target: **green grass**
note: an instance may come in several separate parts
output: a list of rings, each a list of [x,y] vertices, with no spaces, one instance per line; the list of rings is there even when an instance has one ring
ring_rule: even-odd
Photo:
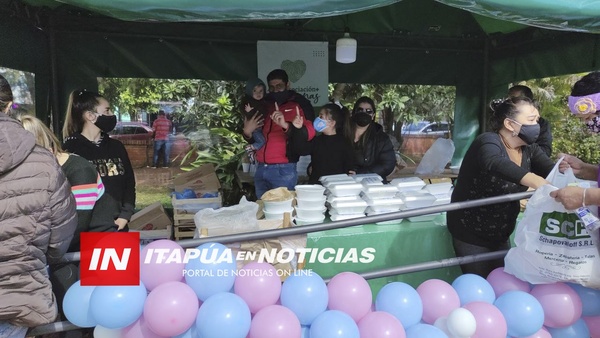
[[[136,188],[136,210],[140,210],[149,205],[158,201],[166,208],[172,208],[171,197],[170,195],[171,191],[168,187],[164,186],[152,186],[138,185]]]

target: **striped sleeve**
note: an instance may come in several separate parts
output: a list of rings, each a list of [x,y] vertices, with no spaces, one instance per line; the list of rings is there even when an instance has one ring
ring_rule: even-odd
[[[71,189],[76,201],[77,210],[92,210],[97,200],[103,195],[105,190],[104,185],[101,179],[100,174],[97,177],[97,182],[92,184],[85,184],[73,186]]]

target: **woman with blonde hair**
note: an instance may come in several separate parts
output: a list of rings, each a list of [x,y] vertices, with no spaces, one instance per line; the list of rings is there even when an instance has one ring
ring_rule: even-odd
[[[127,224],[134,211],[135,203],[135,177],[129,157],[123,144],[119,141],[109,137],[108,132],[112,131],[116,125],[116,116],[112,113],[108,101],[97,93],[84,90],[75,90],[70,96],[63,131],[64,144],[63,148],[67,151],[81,156],[93,164],[100,175],[105,186],[107,197],[99,201],[97,207],[100,211],[94,214],[94,218],[98,217],[102,224],[112,224],[113,230],[128,231]]]
[[[79,233],[89,231],[106,231],[108,227],[93,219],[94,208],[95,204],[104,195],[104,185],[100,176],[95,167],[85,159],[77,155],[64,152],[57,138],[42,121],[32,115],[22,115],[13,116],[21,122],[24,128],[35,136],[36,140],[36,144],[51,151],[56,157],[71,186],[71,190],[75,198],[76,202],[78,217],[78,227],[69,248],[70,253],[79,251]]]

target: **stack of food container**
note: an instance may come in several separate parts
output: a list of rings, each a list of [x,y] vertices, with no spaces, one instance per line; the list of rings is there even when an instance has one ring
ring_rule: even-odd
[[[388,184],[383,184],[382,179],[378,174],[371,174],[363,177],[358,176],[356,180],[360,181],[363,186],[361,196],[368,206],[366,210],[367,216],[377,215],[387,213],[400,211],[403,207],[403,200],[395,196],[399,190],[394,185]],[[403,219],[397,219],[383,222],[379,222],[376,224],[391,224],[400,223]]]
[[[326,200],[326,196],[324,195],[325,187],[318,185],[295,185],[296,195],[296,200],[297,204],[295,208],[296,212],[296,216],[295,221],[297,225],[303,225],[321,223],[324,221],[325,217],[324,213],[326,209],[325,204]]]
[[[403,200],[406,209],[422,208],[434,205],[436,198],[434,195],[423,189],[426,185],[424,181],[417,177],[409,177],[405,178],[398,178],[391,181],[391,184],[397,187],[399,192],[398,192],[397,197]],[[432,220],[440,214],[438,213],[409,217],[408,220],[412,222],[419,222]]]
[[[327,204],[329,208],[330,219],[333,221],[348,219],[362,217],[365,215],[365,210],[367,206],[366,202],[360,198],[360,193],[362,189],[362,185],[358,183],[351,177],[347,175],[333,175],[329,176],[325,176],[320,179],[321,183],[327,188]]]
[[[436,202],[435,200],[434,205],[446,204],[450,203],[451,199],[451,195],[453,188],[452,182],[442,182],[440,183],[436,183],[428,184],[422,189],[430,193],[436,197]]]
[[[288,213],[292,214],[293,210],[294,210],[292,206],[293,198],[281,201],[275,201],[263,200],[264,206],[263,210],[266,220],[273,219],[283,219],[284,213]]]

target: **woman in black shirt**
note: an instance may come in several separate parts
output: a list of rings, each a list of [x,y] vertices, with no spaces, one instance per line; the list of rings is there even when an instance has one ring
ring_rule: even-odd
[[[491,120],[492,132],[483,133],[476,138],[465,155],[450,202],[473,200],[526,191],[529,187],[535,189],[548,183],[545,179],[555,164],[539,147],[535,142],[539,134],[539,125],[537,121],[539,113],[530,100],[524,96],[491,102],[493,113]],[[508,202],[446,212],[448,228],[453,237],[453,244],[457,257],[508,249],[510,247],[509,238],[515,227],[520,208],[519,201]],[[460,265],[463,273],[475,273],[485,278],[493,270],[504,265],[502,259]]]

